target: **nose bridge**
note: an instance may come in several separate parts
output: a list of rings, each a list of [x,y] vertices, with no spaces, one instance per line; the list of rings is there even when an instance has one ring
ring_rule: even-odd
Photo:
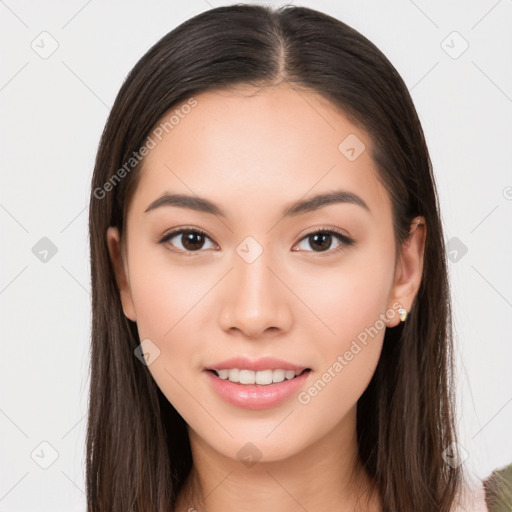
[[[245,302],[255,302],[255,305],[267,295],[271,295],[271,288],[276,288],[271,286],[271,280],[275,279],[268,267],[272,268],[271,258],[269,250],[265,250],[253,261],[247,261],[242,257],[238,257],[235,266],[235,271],[234,276],[238,283],[239,299],[238,303]]]
[[[270,327],[282,329],[286,329],[291,316],[283,288],[279,281],[273,273],[277,272],[273,252],[269,246],[259,242],[248,236],[237,248],[234,257],[234,267],[230,275],[232,282],[230,289],[230,295],[225,301],[222,308],[222,320],[224,328],[237,328],[252,336],[256,336]]]
[[[264,246],[251,237],[247,237],[236,249],[237,255],[235,259],[234,279],[237,281],[237,293],[238,297],[237,304],[244,308],[258,310],[262,312],[266,305],[269,309],[276,296],[275,283],[271,282],[276,279],[268,267],[272,268],[272,251],[268,243]]]

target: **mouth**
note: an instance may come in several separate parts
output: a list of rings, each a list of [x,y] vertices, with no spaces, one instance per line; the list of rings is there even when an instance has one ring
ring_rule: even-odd
[[[308,367],[301,370],[270,369],[254,371],[246,369],[231,368],[229,369],[208,369],[206,370],[219,378],[235,384],[245,385],[268,386],[295,379],[312,370]]]
[[[308,368],[283,369],[278,367],[274,369],[252,370],[233,368],[216,369],[212,368],[205,368],[204,373],[211,388],[217,395],[232,406],[248,410],[256,410],[271,409],[285,403],[307,385],[313,370]]]

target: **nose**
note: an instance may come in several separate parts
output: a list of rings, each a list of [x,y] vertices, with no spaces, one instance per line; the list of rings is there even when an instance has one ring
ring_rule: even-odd
[[[293,318],[291,308],[292,293],[283,282],[286,282],[285,276],[270,260],[270,251],[264,251],[256,260],[249,263],[235,254],[234,267],[226,278],[227,282],[222,294],[222,302],[220,310],[220,322],[222,329],[228,332],[241,332],[247,337],[256,338],[268,335],[274,335],[288,331],[291,327]]]

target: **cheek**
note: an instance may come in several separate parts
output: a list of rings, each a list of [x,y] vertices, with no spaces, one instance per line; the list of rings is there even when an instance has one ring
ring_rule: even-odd
[[[205,296],[212,285],[212,277],[203,279],[200,272],[194,272],[191,266],[185,267],[171,263],[168,258],[152,257],[149,251],[145,253],[132,251],[130,283],[137,319],[137,327],[140,340],[150,340],[158,354],[147,368],[162,392],[184,418],[189,418],[197,414],[196,405],[189,397],[197,394],[196,381],[199,370],[197,355],[200,351],[198,336],[193,335],[196,331],[197,314],[201,311],[202,300],[208,300]]]
[[[314,337],[319,363],[315,383],[299,401],[304,404],[316,402],[316,406],[321,409],[331,407],[337,416],[342,415],[354,405],[371,380],[379,359],[386,327],[386,313],[394,266],[393,253],[375,252],[370,249],[348,258],[336,271],[329,272],[329,279],[318,279],[308,299],[318,313],[323,325]]]
[[[385,326],[385,317],[383,325],[382,316],[385,314],[391,289],[394,266],[393,254],[374,250],[369,245],[368,250],[351,253],[338,267],[329,269],[326,273],[314,275],[304,283],[303,296],[307,296],[309,301],[314,307],[325,326],[323,339],[328,341],[328,346],[334,346],[338,349],[342,349],[346,344],[368,329],[375,327],[379,330],[383,330]],[[333,345],[332,340],[336,340]]]
[[[177,332],[184,329],[194,314],[194,310],[211,287],[212,275],[203,275],[198,268],[191,265],[180,265],[172,262],[164,250],[146,249],[141,248],[133,250],[130,265],[130,286],[137,318],[137,323],[140,336],[157,340],[165,344],[165,340],[170,340],[176,337]]]
[[[217,327],[211,316],[212,310],[215,306],[212,300],[219,277],[222,273],[208,265],[202,265],[192,262],[180,262],[166,253],[164,249],[145,248],[141,246],[133,249],[130,255],[130,287],[137,319],[137,327],[140,340],[149,339],[160,349],[160,356],[150,368],[152,372],[161,367],[162,371],[167,370],[174,375],[185,375],[187,369],[195,371],[201,370],[201,356],[207,339],[212,339],[212,330],[198,335],[206,320],[213,328]],[[165,372],[167,382],[174,382]],[[213,333],[213,337],[218,337],[218,333]]]

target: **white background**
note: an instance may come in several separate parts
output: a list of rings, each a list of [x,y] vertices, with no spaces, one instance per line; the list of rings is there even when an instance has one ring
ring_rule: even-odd
[[[88,384],[90,317],[90,276],[87,226],[89,190],[97,144],[111,106],[125,76],[147,49],[174,27],[201,11],[232,2],[194,1],[83,1],[31,3],[26,1],[4,0],[0,2],[0,37],[3,50],[0,78],[0,118],[3,126],[0,201],[2,264],[0,268],[1,353],[0,440],[0,511],[85,511],[84,482],[84,449]],[[469,473],[484,478],[493,470],[512,462],[512,388],[511,383],[512,339],[512,242],[511,234],[512,204],[511,142],[512,128],[512,4],[511,0],[453,1],[302,1],[292,3],[315,8],[346,22],[374,42],[395,65],[410,90],[424,128],[436,174],[446,238],[451,249],[455,236],[468,250],[450,263],[458,354],[458,391],[460,440],[469,457],[464,463]],[[31,250],[45,236],[57,247],[57,253],[44,264]],[[52,38],[59,44],[55,52],[44,60],[30,45],[51,48]],[[47,470],[36,463],[50,463],[53,449],[59,456]],[[470,46],[458,58],[451,58],[464,48],[464,39]]]

